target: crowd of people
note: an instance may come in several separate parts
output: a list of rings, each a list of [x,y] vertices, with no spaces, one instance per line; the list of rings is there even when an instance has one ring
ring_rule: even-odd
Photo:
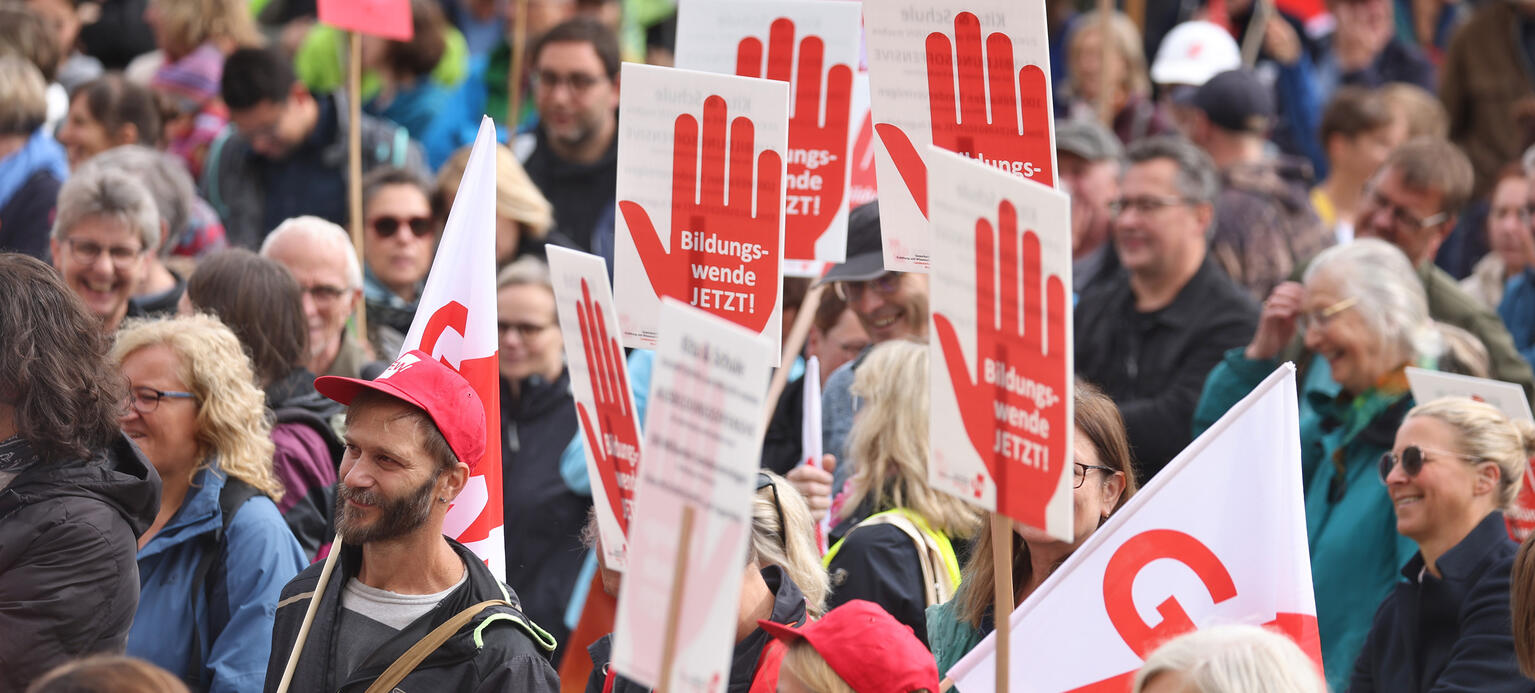
[[[602,562],[591,489],[545,250],[555,245],[614,259],[621,62],[669,63],[677,29],[673,0],[411,0],[412,40],[363,39],[361,92],[347,92],[345,38],[305,0],[0,0],[0,691],[441,690],[646,690],[612,667],[611,604],[624,576]],[[1073,541],[1021,527],[1010,537],[1015,606],[1023,601],[1194,439],[1286,360],[1297,365],[1306,523],[1322,668],[1287,638],[1251,625],[1210,628],[1165,642],[1135,677],[1134,691],[1535,691],[1535,543],[1516,544],[1508,521],[1535,449],[1535,426],[1472,399],[1413,400],[1409,366],[1507,381],[1535,394],[1535,5],[1525,0],[1146,3],[1138,18],[1046,0],[1059,184],[1070,195],[1074,347]],[[996,628],[993,538],[979,509],[929,486],[929,420],[928,276],[885,270],[878,201],[848,211],[847,257],[816,279],[784,279],[785,336],[813,285],[825,285],[764,438],[727,691],[939,691],[941,677]],[[480,396],[458,373],[405,344],[483,112],[497,122],[495,211],[500,440],[486,439]],[[449,507],[493,445],[501,446],[505,575],[443,532]],[[822,460],[802,463],[805,388],[821,391]],[[654,355],[627,353],[628,379],[643,423]],[[362,180],[349,179],[348,133],[361,136]],[[348,188],[361,187],[362,218],[349,218]]]

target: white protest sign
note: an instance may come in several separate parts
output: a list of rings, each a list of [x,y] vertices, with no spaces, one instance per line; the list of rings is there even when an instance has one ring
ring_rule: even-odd
[[[859,58],[860,10],[856,3],[800,0],[683,0],[678,9],[676,67],[789,82],[792,105],[788,127],[785,210],[784,257],[803,273],[803,261],[838,262],[845,260],[850,143],[853,76]]]
[[[929,485],[1067,541],[1073,541],[1072,459],[1073,411],[1072,309],[1068,299],[1072,261],[1069,199],[1063,193],[981,164],[972,159],[933,147],[928,152],[932,199],[930,220],[933,254],[930,278],[932,339],[930,427],[934,430],[966,433],[930,438]]]
[[[1146,657],[1163,642],[1185,632],[1217,624],[1264,624],[1291,638],[1315,661],[1319,678],[1321,661],[1303,505],[1299,429],[1294,367],[1285,363],[1194,442],[1098,530],[1011,615],[1011,668],[1028,674],[1010,678],[1011,691],[1038,693],[1125,691]],[[948,675],[964,693],[985,693],[994,689],[995,632],[952,668]]]
[[[874,127],[881,144],[876,160],[886,269],[926,273],[930,258],[930,242],[925,219],[932,194],[926,160],[929,143],[1047,185],[1054,185],[1055,160],[1047,27],[1043,0],[930,0],[921,3],[869,2],[863,3]]]
[[[783,235],[784,158],[787,147],[788,84],[781,82],[624,63],[622,71],[618,149],[615,293],[624,346],[655,349],[661,297],[670,297],[733,322],[768,338],[758,347],[770,366],[778,365],[782,314],[780,269]]]
[[[585,454],[605,566],[621,572],[626,564],[626,533],[633,510],[634,485],[641,454],[640,430],[628,377],[624,351],[617,341],[618,327],[604,262],[601,257],[551,245],[547,250],[560,327],[564,340],[567,369],[584,441]]]
[[[719,693],[728,678],[738,616],[740,586],[750,536],[752,497],[760,455],[761,416],[768,377],[760,337],[737,326],[669,299],[661,306],[661,339],[657,349],[645,430],[645,453],[629,535],[630,559],[619,596],[614,635],[613,665],[620,674],[651,687],[659,685],[666,648],[664,630],[674,593],[680,595],[672,675],[673,690],[688,693]],[[694,511],[686,564],[676,573],[684,506]]]

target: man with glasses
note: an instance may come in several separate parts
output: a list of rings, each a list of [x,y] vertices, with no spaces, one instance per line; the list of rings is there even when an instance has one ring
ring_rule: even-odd
[[[531,179],[553,205],[557,230],[572,240],[579,249],[601,255],[611,264],[617,165],[617,118],[620,59],[618,39],[610,28],[593,19],[577,18],[556,25],[534,43],[530,52],[533,101],[539,116],[538,126],[530,133],[519,136],[513,146]]]
[[[1190,442],[1192,416],[1206,377],[1228,349],[1246,344],[1257,326],[1258,308],[1207,253],[1206,233],[1214,216],[1214,204],[1219,191],[1218,177],[1210,158],[1187,140],[1157,136],[1135,143],[1128,152],[1129,165],[1121,180],[1121,197],[1110,204],[1115,216],[1112,234],[1124,271],[1081,296],[1075,312],[1075,366],[1077,375],[1097,385],[1119,405],[1143,480],[1148,480]]]
[[[282,265],[292,273],[303,291],[303,305],[309,336],[309,359],[304,365],[312,374],[360,378],[362,366],[374,358],[347,324],[362,296],[362,272],[348,233],[338,225],[314,216],[303,216],[284,221],[263,240],[260,254]]]
[[[235,51],[224,63],[220,93],[229,109],[231,124],[210,147],[202,175],[201,192],[223,219],[229,245],[255,250],[269,231],[288,218],[311,214],[341,225],[348,221],[347,139],[349,113],[344,94],[314,95],[296,78],[290,59],[274,49],[243,49]],[[425,178],[427,171],[423,153],[405,129],[364,114],[360,122],[363,173],[381,165],[405,168]]]
[[[144,311],[129,299],[148,271],[149,257],[158,247],[161,237],[160,217],[150,192],[137,180],[122,172],[102,167],[86,167],[67,181],[60,191],[56,218],[50,240],[50,250],[54,265],[69,288],[81,298],[90,312],[101,320],[104,331],[114,333],[125,317],[145,316]]]

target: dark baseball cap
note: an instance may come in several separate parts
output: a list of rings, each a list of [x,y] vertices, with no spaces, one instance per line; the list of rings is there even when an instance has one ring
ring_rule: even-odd
[[[1070,118],[1056,122],[1055,143],[1058,152],[1072,154],[1091,162],[1110,160],[1121,161],[1124,157],[1124,148],[1118,138],[1104,126],[1095,120],[1083,118]]]
[[[885,273],[878,199],[853,208],[848,215],[848,236],[845,262],[833,266],[817,283],[822,284],[843,281],[866,281],[879,277]]]
[[[1275,115],[1275,108],[1270,88],[1264,85],[1251,70],[1231,70],[1216,75],[1190,94],[1187,104],[1202,110],[1212,123],[1226,131],[1264,134],[1269,130]]]

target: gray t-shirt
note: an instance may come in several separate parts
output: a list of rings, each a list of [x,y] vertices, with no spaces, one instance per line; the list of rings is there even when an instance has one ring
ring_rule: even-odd
[[[343,587],[339,628],[346,637],[338,638],[335,665],[341,679],[347,678],[380,647],[401,630],[436,607],[441,601],[467,581],[468,570],[455,585],[439,593],[418,595],[396,593],[368,586],[354,577]]]

